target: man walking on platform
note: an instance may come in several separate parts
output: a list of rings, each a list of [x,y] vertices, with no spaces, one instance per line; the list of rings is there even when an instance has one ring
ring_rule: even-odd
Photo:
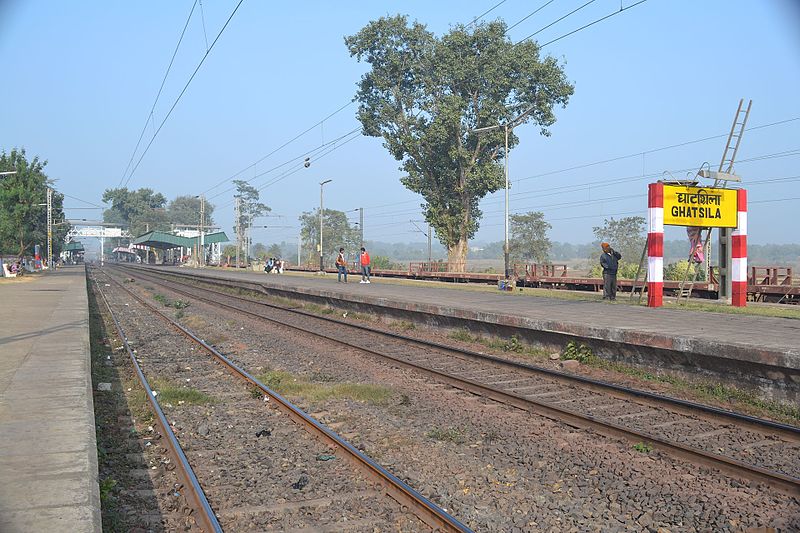
[[[344,283],[347,283],[347,264],[344,252],[344,248],[340,248],[335,264],[336,264],[338,272],[337,278],[337,282],[342,282],[342,276],[344,276]]]
[[[362,273],[362,279],[359,283],[370,283],[370,257],[365,248],[363,246],[361,249],[360,261]]]
[[[612,249],[608,242],[603,242],[601,245],[603,252],[600,261],[603,271],[603,278],[604,282],[603,293],[603,299],[612,301],[616,300],[618,262],[621,258],[621,254]]]

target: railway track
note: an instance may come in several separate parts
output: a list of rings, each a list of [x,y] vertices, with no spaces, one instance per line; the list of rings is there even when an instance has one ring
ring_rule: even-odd
[[[246,522],[251,516],[260,514],[285,529],[308,528],[325,531],[378,530],[422,530],[467,532],[471,530],[325,426],[272,390],[189,330],[168,317],[107,273],[93,269],[91,274],[102,297],[160,424],[169,449],[193,504],[195,520],[206,531],[222,531],[226,521],[235,529],[267,527],[267,523]],[[185,426],[194,427],[198,419],[168,403],[166,410],[158,403],[158,393],[144,374],[177,380],[175,372],[195,386],[201,386],[217,399],[213,407],[199,414],[203,430],[187,431]],[[284,465],[305,463],[305,473],[289,488],[267,470],[264,474],[269,482],[263,485],[248,480],[253,468],[260,469],[279,460],[274,452],[281,438],[289,456],[283,458]],[[206,438],[220,413],[228,413],[218,419],[223,448],[218,448]],[[254,457],[252,440],[263,438],[270,441],[269,448]],[[187,337],[191,342],[188,348],[167,354],[156,346],[186,344]],[[231,375],[246,386],[234,392],[224,378]],[[298,437],[295,423],[307,431],[305,441]],[[265,416],[276,410],[287,415],[294,424],[286,420],[286,416]],[[190,461],[204,463],[196,475]],[[119,302],[106,293],[109,286],[114,288]],[[273,502],[280,496],[283,503],[265,506],[262,502]],[[203,457],[211,456],[216,472]],[[318,487],[310,479],[324,478]],[[327,453],[318,454],[320,442]],[[211,354],[214,364],[201,353]],[[270,427],[263,427],[265,418],[271,422]],[[254,426],[262,428],[252,436]],[[180,373],[181,369],[193,371],[189,374]],[[174,428],[181,428],[177,436]]]
[[[394,364],[411,368],[455,387],[582,428],[588,428],[605,435],[624,438],[634,442],[647,442],[667,452],[700,465],[711,467],[737,478],[762,483],[795,497],[800,496],[800,428],[747,416],[715,408],[520,363],[339,320],[320,316],[295,308],[233,294],[198,284],[227,289],[244,289],[269,296],[269,291],[257,283],[204,278],[174,272],[166,273],[127,267],[125,272],[189,297],[356,348]]]

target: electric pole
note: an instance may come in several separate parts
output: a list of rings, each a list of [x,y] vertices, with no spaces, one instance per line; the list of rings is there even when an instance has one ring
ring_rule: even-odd
[[[52,244],[52,196],[53,190],[48,187],[47,190],[47,260],[48,268],[53,269],[52,257],[53,259]]]
[[[235,199],[235,220],[236,246],[236,268],[239,269],[240,257],[241,240],[240,213],[240,197],[236,196]]]
[[[364,211],[363,207],[359,207],[360,219],[359,223],[360,231],[360,247],[364,248],[364,217],[363,215]]]
[[[204,236],[205,208],[205,200],[204,195],[200,195],[200,218],[199,233],[200,253],[198,257],[199,265],[201,266],[205,266],[205,259]]]

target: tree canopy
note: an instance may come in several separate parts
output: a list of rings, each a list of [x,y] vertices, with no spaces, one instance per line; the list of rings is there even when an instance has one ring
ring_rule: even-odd
[[[549,259],[549,254],[552,244],[547,235],[548,230],[552,228],[551,224],[544,220],[544,213],[536,211],[523,214],[515,214],[510,216],[510,237],[509,241],[511,257],[517,260],[522,260],[527,262],[546,263]]]
[[[622,261],[638,265],[646,240],[645,218],[638,216],[617,219],[611,218],[605,220],[603,225],[592,229],[598,241],[608,242],[615,250],[620,252],[622,256]],[[598,258],[602,252],[598,245],[592,254],[592,258]]]
[[[42,255],[46,254],[47,234],[47,210],[45,205],[47,198],[47,188],[53,188],[53,183],[43,171],[48,161],[42,161],[37,156],[28,162],[26,151],[22,148],[0,153],[0,172],[16,171],[16,174],[0,176],[0,252],[21,256],[32,253],[35,243],[42,246]],[[62,248],[65,236],[69,230],[69,224],[64,224],[63,201],[64,195],[54,191],[52,197],[52,219],[54,224],[52,237],[53,249],[53,256],[57,257]]]
[[[344,38],[351,55],[372,67],[361,79],[356,96],[359,103],[358,117],[365,135],[383,138],[385,146],[407,174],[400,180],[407,188],[422,195],[424,217],[435,228],[438,239],[447,247],[451,269],[464,270],[469,239],[476,234],[482,214],[478,206],[480,199],[503,186],[504,133],[502,129],[475,134],[474,129],[502,125],[537,124],[543,136],[549,134],[547,128],[555,122],[554,106],[566,105],[574,90],[558,62],[552,57],[540,57],[538,44],[529,40],[514,45],[506,35],[506,23],[498,21],[469,26],[457,25],[439,39],[418,22],[409,23],[405,16],[397,15],[372,21],[354,35]],[[519,138],[510,130],[509,149],[518,144]]]
[[[200,223],[201,203],[201,199],[193,196],[185,195],[181,195],[170,201],[167,208],[168,217],[171,224],[192,225],[197,225]],[[214,206],[206,200],[204,210],[205,215],[203,225],[207,227],[213,225],[213,216]]]
[[[171,221],[166,209],[167,198],[162,194],[156,192],[149,188],[141,188],[135,191],[124,188],[116,188],[104,190],[102,202],[111,204],[109,208],[104,211],[103,218],[105,222],[120,223],[125,223],[129,225],[129,230],[134,237],[149,231],[169,231]]]
[[[246,180],[235,180],[232,182],[236,185],[237,191],[234,197],[240,199],[239,222],[244,235],[245,228],[250,226],[255,218],[261,216],[265,215],[271,211],[271,208],[259,201],[260,197],[258,189],[252,186]],[[236,231],[235,226],[232,230]]]
[[[344,247],[347,253],[351,255],[351,260],[355,260],[355,254],[358,250],[360,243],[360,231],[351,225],[345,212],[336,210],[324,209],[323,214],[323,248],[324,256],[328,262],[332,263],[338,253],[339,247]],[[315,265],[319,255],[318,249],[319,237],[319,208],[311,212],[304,212],[299,218],[301,226],[302,248],[301,257]]]

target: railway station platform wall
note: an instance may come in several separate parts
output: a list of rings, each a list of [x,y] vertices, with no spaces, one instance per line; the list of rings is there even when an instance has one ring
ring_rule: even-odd
[[[0,284],[0,428],[0,531],[4,533],[29,532],[100,532],[101,514],[91,374],[88,297],[84,265],[76,265],[39,275],[20,278]]]
[[[586,344],[600,357],[653,370],[665,370],[692,379],[703,379],[756,390],[762,397],[800,403],[800,320],[661,308],[655,309],[594,301],[569,300],[495,292],[481,292],[403,284],[382,280],[366,285],[357,283],[337,284],[334,276],[316,277],[267,275],[263,273],[159,267],[183,275],[206,276],[229,282],[252,283],[268,294],[354,312],[366,313],[448,329],[468,329],[471,333],[504,337],[515,335],[521,340],[559,352],[571,341]]]

